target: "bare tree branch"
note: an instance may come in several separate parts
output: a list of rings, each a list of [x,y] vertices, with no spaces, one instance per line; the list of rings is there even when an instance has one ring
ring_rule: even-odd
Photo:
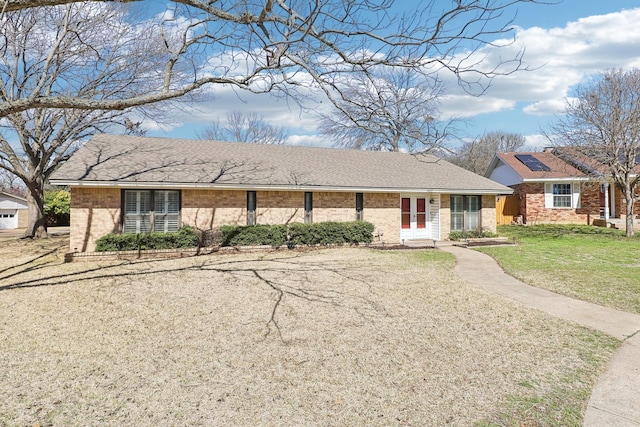
[[[237,111],[227,113],[225,123],[222,123],[218,120],[214,121],[198,135],[201,139],[222,141],[267,144],[276,144],[281,145],[286,143],[288,135],[287,131],[281,127],[275,126],[265,121],[264,117],[260,116],[255,113],[244,113]]]
[[[442,141],[450,136],[453,120],[446,121],[441,120],[438,105],[443,92],[443,86],[437,78],[427,78],[408,69],[399,69],[375,74],[373,69],[367,75],[358,74],[340,84],[341,99],[336,103],[334,111],[327,114],[322,114],[319,128],[322,133],[335,141],[337,145],[350,148],[397,151],[404,149],[411,151],[432,150],[440,146]]]
[[[76,108],[98,110],[120,110],[179,97],[208,85],[226,84],[255,92],[279,90],[287,94],[299,85],[318,85],[335,101],[336,79],[344,73],[365,72],[375,66],[413,68],[429,74],[442,67],[456,74],[461,85],[481,93],[494,75],[507,74],[521,67],[521,53],[493,67],[486,67],[475,54],[481,47],[492,45],[495,38],[512,32],[510,13],[518,3],[537,3],[539,0],[468,0],[446,3],[430,1],[402,15],[393,13],[393,1],[354,0],[347,2],[332,0],[323,2],[285,1],[254,2],[247,0],[232,2],[207,2],[200,0],[175,0],[170,11],[175,20],[168,19],[167,14],[150,17],[142,26],[150,31],[134,31],[135,38],[145,39],[157,29],[177,33],[154,47],[166,47],[164,52],[159,52],[155,63],[164,71],[147,74],[149,89],[143,94],[135,94],[122,90],[100,95],[71,90],[44,90],[40,86],[32,87],[19,98],[0,99],[0,117],[32,108]],[[2,25],[20,15],[33,12],[68,7],[75,4],[77,0],[4,0],[0,9]],[[189,25],[180,28],[175,21],[178,16],[188,18]],[[95,71],[105,71],[105,79],[112,73],[97,61]],[[140,63],[129,63],[127,69],[140,73]],[[209,59],[215,57],[222,58],[216,63]],[[120,3],[102,3],[122,7]]]
[[[501,152],[510,152],[517,151],[523,147],[526,141],[522,135],[513,133],[497,131],[493,131],[485,134],[479,138],[464,143],[451,154],[447,156],[447,160],[461,167],[481,175],[484,175],[489,165],[496,153]]]
[[[636,193],[640,178],[640,69],[624,70],[611,69],[602,73],[598,79],[577,88],[575,98],[567,101],[565,115],[559,119],[553,128],[553,139],[564,159],[571,162],[577,167],[599,180],[612,179],[622,193],[626,204],[626,234],[631,237],[634,233],[634,205],[639,198]]]

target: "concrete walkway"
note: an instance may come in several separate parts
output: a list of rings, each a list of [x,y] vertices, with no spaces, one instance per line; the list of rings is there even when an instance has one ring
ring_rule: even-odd
[[[527,285],[506,274],[491,257],[474,250],[456,246],[439,246],[440,249],[453,254],[457,260],[455,272],[463,279],[490,291],[518,301],[525,305],[541,310],[550,314],[598,330],[624,341],[609,362],[605,371],[594,388],[586,410],[583,427],[613,427],[640,426],[640,315],[625,312],[574,299]]]

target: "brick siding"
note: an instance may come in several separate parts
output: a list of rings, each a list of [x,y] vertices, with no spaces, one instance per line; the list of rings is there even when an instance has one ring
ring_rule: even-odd
[[[71,251],[94,251],[96,240],[103,235],[120,231],[121,209],[121,189],[85,188],[71,188],[71,236],[70,245]],[[181,224],[188,224],[204,231],[226,225],[245,225],[247,220],[246,201],[246,190],[219,190],[190,189],[181,191]],[[373,223],[375,227],[374,241],[395,244],[400,242],[400,226],[401,218],[399,193],[363,193],[363,220]],[[258,224],[284,224],[304,221],[304,191],[256,191],[256,219]],[[313,192],[313,205],[312,218],[313,222],[335,221],[342,222],[356,220],[355,206],[356,192]],[[482,201],[481,220],[484,228],[495,231],[495,196],[483,196]],[[450,195],[440,195],[440,224],[441,238],[447,238],[450,231]]]
[[[520,212],[523,216],[524,222],[528,224],[547,223],[567,223],[586,224],[591,222],[595,218],[600,218],[599,208],[600,206],[599,196],[599,185],[595,183],[581,183],[580,190],[580,208],[545,208],[545,200],[544,183],[523,183],[513,187],[515,191],[514,194],[518,196],[520,200]]]
[[[497,197],[494,195],[483,195],[481,201],[481,225],[482,229],[495,233],[497,230],[496,205],[497,201]]]
[[[95,241],[103,235],[118,231],[120,227],[121,190],[110,188],[106,189],[100,188],[86,188],[71,188],[70,246],[71,251],[77,252],[93,251],[95,247]]]

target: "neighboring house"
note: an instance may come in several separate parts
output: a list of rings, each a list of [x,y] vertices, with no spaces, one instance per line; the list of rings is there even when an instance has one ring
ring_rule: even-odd
[[[519,213],[526,224],[545,223],[575,223],[592,224],[594,219],[603,219],[609,221],[624,215],[624,205],[621,193],[604,174],[599,179],[593,174],[583,173],[584,162],[577,162],[575,156],[570,156],[568,152],[555,149],[547,149],[542,152],[523,152],[497,153],[484,176],[514,189],[513,198],[517,198],[519,206]]]
[[[7,229],[26,228],[28,223],[28,209],[27,200],[21,197],[0,191],[0,229]]]
[[[93,251],[97,238],[112,232],[138,233],[152,230],[173,231],[186,224],[205,230],[229,224],[274,224],[279,223],[365,220],[375,224],[374,241],[394,243],[415,239],[446,239],[452,230],[484,228],[495,231],[495,195],[512,193],[509,188],[430,155],[307,147],[107,135],[97,135],[71,157],[50,179],[52,184],[69,186],[71,190],[71,250],[76,251]]]

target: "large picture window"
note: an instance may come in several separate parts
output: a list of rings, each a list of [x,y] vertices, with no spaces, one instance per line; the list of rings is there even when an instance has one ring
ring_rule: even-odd
[[[478,229],[481,225],[480,217],[481,207],[481,196],[476,196],[452,195],[450,200],[451,204],[451,231],[470,231]]]
[[[173,190],[124,190],[123,223],[123,232],[128,233],[147,233],[152,231],[169,232],[177,231],[179,227],[180,203],[180,192]]]

